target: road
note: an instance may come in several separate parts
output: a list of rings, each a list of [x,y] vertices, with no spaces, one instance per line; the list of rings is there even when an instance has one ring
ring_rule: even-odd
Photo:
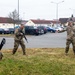
[[[66,41],[66,32],[62,32],[64,33],[49,33],[42,35],[36,36],[32,35],[34,36],[27,36],[28,42],[28,44],[25,40],[26,48],[65,48],[66,44],[65,45]],[[3,48],[4,49],[13,49],[14,43],[14,38],[12,37],[5,37],[6,39],[6,43]],[[3,37],[0,37],[0,41],[1,41]]]

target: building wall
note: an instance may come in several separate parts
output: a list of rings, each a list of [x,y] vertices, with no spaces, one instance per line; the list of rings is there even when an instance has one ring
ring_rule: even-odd
[[[12,24],[8,23],[0,23],[0,28],[5,28],[3,29],[8,28],[14,28],[14,24],[10,23]],[[15,26],[17,26],[16,24]]]
[[[0,28],[13,28],[15,26],[13,24],[5,23],[0,23]]]
[[[25,25],[30,26],[51,26],[51,24],[37,24],[33,23],[30,19]]]
[[[31,26],[35,26],[35,25],[30,19],[25,25]]]

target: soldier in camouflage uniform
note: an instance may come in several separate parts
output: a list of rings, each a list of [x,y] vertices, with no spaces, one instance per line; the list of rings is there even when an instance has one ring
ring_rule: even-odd
[[[67,31],[67,36],[66,43],[66,47],[65,52],[67,56],[67,52],[68,54],[70,44],[72,44],[73,48],[74,55],[75,53],[75,26],[73,25],[73,21],[69,21],[68,24],[66,31]]]
[[[23,53],[24,56],[26,53],[25,51],[26,49],[23,39],[24,35],[23,37],[23,33],[19,32],[21,31],[25,32],[23,31],[24,29],[24,25],[22,23],[19,29],[18,27],[15,31],[14,43],[14,47],[12,53],[12,54],[16,54],[15,53],[17,50],[19,46],[20,45],[21,45]]]

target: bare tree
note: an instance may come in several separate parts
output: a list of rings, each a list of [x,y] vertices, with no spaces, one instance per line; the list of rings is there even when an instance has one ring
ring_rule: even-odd
[[[10,15],[8,15],[10,19],[11,17],[12,21],[13,25],[14,23],[14,28],[16,23],[17,24],[21,23],[21,20],[19,19],[19,15],[16,9],[12,12],[8,14]]]
[[[19,16],[16,10],[16,8],[14,11],[9,14],[9,17],[15,20],[18,20],[18,16]]]

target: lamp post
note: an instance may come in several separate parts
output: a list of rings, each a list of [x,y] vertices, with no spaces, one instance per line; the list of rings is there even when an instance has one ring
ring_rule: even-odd
[[[61,2],[65,2],[63,1],[59,2],[50,2],[56,4],[56,18],[58,21],[58,4],[63,3]]]
[[[19,0],[18,1],[18,22],[19,20]]]

